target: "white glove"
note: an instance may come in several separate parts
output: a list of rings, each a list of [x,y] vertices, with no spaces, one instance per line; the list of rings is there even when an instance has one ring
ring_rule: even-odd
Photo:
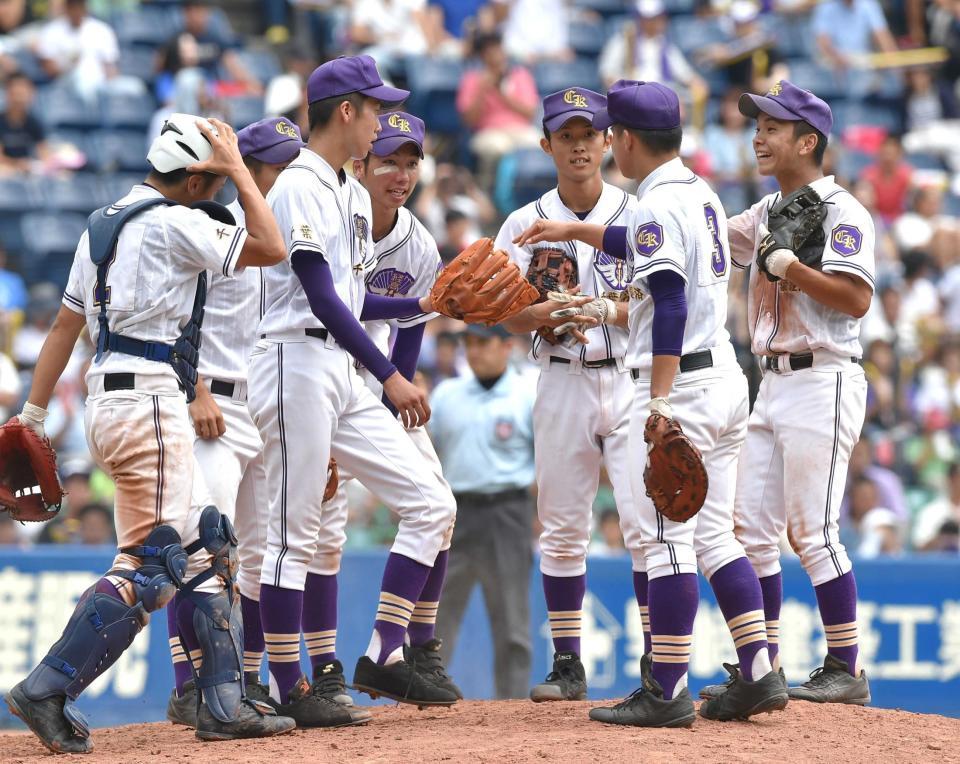
[[[48,411],[27,401],[24,405],[22,412],[17,417],[21,424],[33,431],[42,438],[46,437],[44,430],[44,422],[48,415]]]
[[[581,306],[560,309],[550,312],[551,319],[558,319],[576,316],[585,316],[596,319],[599,324],[611,324],[616,320],[617,314],[616,303],[607,298],[597,298]],[[548,299],[560,302],[570,302],[578,296],[559,292],[548,292]],[[578,327],[578,322],[567,322],[554,328],[554,334],[558,336]]]
[[[648,405],[650,414],[656,413],[665,418],[672,419],[672,407],[665,397],[658,397],[650,400]]]

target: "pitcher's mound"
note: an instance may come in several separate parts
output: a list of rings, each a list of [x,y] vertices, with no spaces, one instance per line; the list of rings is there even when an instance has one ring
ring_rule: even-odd
[[[273,739],[204,743],[195,740],[193,731],[164,722],[93,730],[95,752],[76,761],[139,764],[180,761],[191,764],[293,764],[306,761],[331,762],[550,762],[627,763],[726,762],[861,762],[960,762],[960,719],[880,709],[792,702],[783,712],[755,717],[749,722],[711,722],[698,717],[691,729],[657,730],[609,726],[588,720],[587,711],[598,702],[547,703],[463,701],[451,709],[419,711],[408,706],[375,707],[370,725],[336,730],[299,730]],[[29,733],[0,733],[0,759],[12,763],[51,761],[49,752]]]

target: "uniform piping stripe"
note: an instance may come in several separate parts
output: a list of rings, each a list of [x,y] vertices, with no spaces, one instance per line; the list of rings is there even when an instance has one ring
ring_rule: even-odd
[[[72,304],[76,305],[78,307],[83,308],[84,306],[82,301],[71,295],[65,291],[63,295],[63,298]]]
[[[691,175],[690,179],[682,180],[678,179],[662,181],[653,185],[643,193],[646,194],[658,187],[673,184],[694,184],[697,180],[697,175]]]
[[[306,165],[299,164],[289,165],[287,169],[303,169],[313,174],[321,184],[329,190],[335,199],[340,215],[341,221],[344,222],[344,214],[340,199],[339,193],[333,189],[333,187],[322,178],[316,170]]]
[[[277,560],[274,582],[274,586],[280,587],[282,564],[288,550],[287,543],[287,488],[288,470],[283,409],[283,344],[278,342],[278,417],[281,452],[281,550]]]
[[[245,229],[242,227],[238,227],[235,231],[234,235],[221,269],[224,277],[228,277],[229,266],[239,241],[243,236]]]
[[[411,238],[414,231],[414,225],[412,219],[408,230],[400,242],[376,257],[376,264],[378,264],[385,258],[396,252],[406,245]]]
[[[868,271],[855,263],[845,262],[832,262],[824,263],[823,269],[825,272],[836,271],[849,271],[855,273],[860,276],[872,287],[874,286],[874,278]]]
[[[829,536],[829,522],[830,518],[832,493],[839,446],[840,405],[842,385],[842,372],[836,372],[835,408],[834,413],[834,434],[830,468],[825,506],[823,532],[826,549],[829,553],[838,576],[843,575],[836,553],[833,548]]]
[[[635,269],[632,276],[642,275],[652,270],[654,266],[665,265],[670,266],[669,270],[674,270],[686,280],[687,276],[683,268],[672,260],[667,258],[661,258],[647,262],[641,267]]]
[[[161,524],[164,482],[164,447],[162,437],[162,431],[160,419],[159,400],[158,396],[152,396],[154,413],[154,423],[158,446],[157,488],[155,514],[155,522],[157,526]]]

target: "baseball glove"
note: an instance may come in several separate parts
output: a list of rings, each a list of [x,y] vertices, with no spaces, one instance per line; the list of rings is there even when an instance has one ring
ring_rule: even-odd
[[[325,502],[333,498],[338,489],[339,483],[339,472],[336,460],[332,457],[329,458],[327,470],[327,481],[322,499]]]
[[[471,323],[481,323],[493,325],[513,316],[536,301],[538,295],[536,289],[525,280],[516,265],[510,262],[508,256],[502,251],[493,249],[493,240],[484,237],[470,245],[445,267],[439,275],[430,292],[430,297],[434,310],[444,315]]]
[[[787,249],[793,252],[804,265],[814,267],[821,260],[826,240],[823,228],[823,223],[827,214],[827,206],[810,186],[804,186],[785,197],[769,211],[767,225],[769,233],[762,239],[758,248],[758,266],[771,282],[780,280],[766,269],[766,258],[776,249]]]
[[[15,519],[21,521],[45,521],[55,516],[59,511],[63,494],[57,471],[56,455],[47,438],[42,438],[14,417],[0,428],[0,510],[7,511]]]
[[[551,298],[550,293],[566,293],[579,284],[578,264],[564,249],[549,247],[540,247],[534,251],[526,275],[527,280],[537,289],[538,297],[535,303],[541,303]],[[574,344],[575,340],[570,333],[563,337],[564,332],[556,332],[551,326],[543,326],[537,329],[537,334],[550,344]]]
[[[698,449],[683,432],[678,422],[652,412],[646,422],[644,438],[648,446],[648,462],[643,474],[647,496],[651,498],[658,512],[665,517],[675,522],[684,522],[697,514],[705,501],[708,485],[708,478],[703,459]]]

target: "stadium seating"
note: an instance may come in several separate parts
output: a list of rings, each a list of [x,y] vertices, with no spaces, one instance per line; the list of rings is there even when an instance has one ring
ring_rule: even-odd
[[[599,90],[601,86],[596,64],[592,59],[577,59],[569,62],[544,62],[535,66],[533,72],[538,90],[542,96],[565,89],[573,85],[595,90]]]
[[[516,150],[503,158],[498,167],[495,194],[495,203],[502,213],[506,214],[542,196],[545,190],[556,185],[556,169],[551,157],[538,148]]]
[[[424,120],[429,132],[449,135],[458,133],[463,127],[456,106],[456,95],[464,69],[461,61],[415,57],[407,60],[406,68],[407,80],[412,94],[408,102],[409,110]]]
[[[26,214],[20,219],[24,243],[19,260],[22,273],[28,284],[40,281],[50,281],[62,288],[65,287],[76,246],[86,226],[86,214],[39,212]]]
[[[599,54],[607,40],[606,28],[603,22],[599,20],[591,20],[587,18],[574,19],[569,25],[568,32],[570,45],[578,56],[596,58]]]
[[[167,42],[175,33],[179,26],[178,14],[167,8],[152,6],[143,6],[138,11],[119,14],[113,17],[111,24],[115,31],[120,45],[137,45],[146,47],[151,50]]]

